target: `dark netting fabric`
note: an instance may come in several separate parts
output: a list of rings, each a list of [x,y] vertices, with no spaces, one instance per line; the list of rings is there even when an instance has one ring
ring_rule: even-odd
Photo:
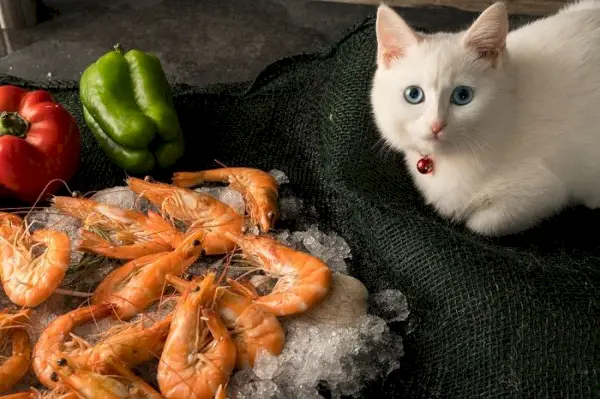
[[[351,272],[373,291],[394,287],[407,294],[417,329],[405,339],[406,354],[402,368],[385,381],[382,392],[369,394],[365,397],[434,398],[515,398],[520,397],[565,398],[600,397],[600,250],[600,213],[575,208],[522,235],[501,239],[482,239],[446,222],[424,206],[398,156],[383,152],[372,120],[368,97],[375,61],[374,19],[368,18],[331,47],[313,54],[293,56],[270,65],[252,82],[201,88],[179,85],[174,87],[176,105],[187,139],[187,154],[177,168],[189,170],[216,167],[215,159],[227,165],[282,169],[290,178],[294,192],[316,207],[323,216],[323,228],[335,229],[350,243],[353,255]],[[45,83],[27,82],[3,75],[0,83],[47,89],[77,117],[84,138],[83,167],[70,187],[84,192],[123,184],[125,173],[109,163],[94,142],[83,121],[76,82]],[[168,179],[169,171],[155,179]]]

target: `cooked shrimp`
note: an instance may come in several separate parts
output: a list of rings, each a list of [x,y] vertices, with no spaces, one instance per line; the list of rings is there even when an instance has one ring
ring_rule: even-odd
[[[248,297],[234,293],[225,287],[220,287],[216,298],[216,308],[229,330],[236,345],[236,368],[241,369],[248,367],[253,368],[256,357],[261,349],[267,350],[273,356],[279,355],[283,349],[285,341],[285,334],[283,328],[275,315],[269,312],[261,310]],[[168,276],[167,280],[181,292],[198,282],[189,282],[174,276]]]
[[[35,391],[31,390],[32,391],[29,391],[0,396],[0,399],[37,399],[38,397],[37,393]]]
[[[200,231],[188,235],[172,252],[151,255],[133,260],[110,273],[97,287],[92,298],[92,303],[111,302],[116,305],[116,316],[123,320],[127,320],[144,310],[160,299],[166,281],[165,276],[169,274],[179,275],[195,262],[201,254],[203,248],[201,244],[204,233]]]
[[[2,261],[0,276],[5,293],[13,303],[20,306],[35,307],[46,300],[58,287],[62,281],[68,268],[70,261],[71,247],[69,238],[65,232],[42,229],[34,232],[30,237],[33,243],[46,246],[44,253],[37,257],[33,256],[32,251],[33,247],[21,242],[11,243],[5,240],[0,247],[0,257]]]
[[[97,202],[86,198],[76,197],[57,196],[52,199],[55,206],[64,213],[83,221],[85,228],[81,230],[82,240],[78,248],[83,251],[96,253],[107,257],[119,259],[134,259],[149,254],[170,251],[181,241],[183,234],[167,221],[155,212],[148,211],[148,215],[135,211]],[[96,228],[108,233],[108,239],[88,229]]]
[[[225,384],[231,375],[235,366],[236,348],[227,329],[216,312],[211,311],[206,308],[213,295],[214,274],[210,273],[197,287],[197,290],[186,290],[180,298],[174,313],[170,331],[158,365],[157,379],[161,391],[166,398],[180,398],[213,399],[219,388]]]
[[[17,215],[10,213],[0,212],[0,237],[4,238],[7,242],[12,242],[17,236],[22,234],[24,230],[24,224],[22,219]]]
[[[34,372],[41,383],[50,389],[56,388],[57,383],[51,380],[52,366],[47,360],[54,354],[64,354],[73,351],[82,350],[77,346],[78,342],[66,341],[76,327],[81,326],[94,320],[106,317],[113,312],[113,305],[109,303],[103,303],[90,306],[82,307],[60,316],[51,321],[43,331],[34,347],[32,367]]]
[[[279,214],[278,202],[279,194],[279,187],[276,179],[268,173],[258,169],[243,167],[232,167],[230,168],[222,168],[193,172],[180,172],[174,173],[172,180],[174,185],[181,187],[192,187],[207,182],[213,182],[228,183],[231,188],[241,193],[246,203],[246,208],[252,222],[260,227],[261,231],[265,233],[272,229]]]
[[[248,289],[247,294],[254,297],[253,302],[262,308],[278,316],[283,316],[301,313],[306,311],[324,299],[331,287],[332,279],[332,272],[325,262],[303,251],[298,251],[288,247],[270,236],[258,236],[226,233],[226,236],[238,245],[249,262],[269,275],[279,278],[271,293],[264,296],[253,295]]]
[[[107,359],[110,372],[104,375],[85,367],[78,367],[68,355],[58,354],[52,356],[49,363],[52,368],[52,372],[48,378],[56,383],[60,382],[77,393],[80,398],[87,399],[117,399],[132,398],[143,399],[147,398],[152,399],[164,398],[148,384],[130,370],[117,358],[111,358]]]
[[[155,182],[150,182],[131,177],[127,179],[127,184],[135,193],[147,199],[161,210],[163,214],[180,221],[189,226],[187,234],[192,234],[198,230],[205,231],[205,237],[203,243],[204,250],[207,255],[217,255],[226,253],[232,250],[236,245],[223,236],[224,232],[238,233],[242,231],[244,218],[232,208],[207,194],[201,193],[167,184]]]
[[[11,329],[7,334],[12,342],[12,354],[0,364],[0,392],[6,391],[18,383],[28,371],[31,358],[31,343],[27,332],[23,329]]]
[[[0,392],[4,392],[8,390],[20,381],[28,371],[31,358],[31,343],[26,330],[26,321],[29,316],[29,310],[23,310],[16,313],[12,314],[5,310],[0,313],[0,348],[11,343],[11,355],[0,362]]]
[[[168,316],[148,327],[144,325],[144,320],[134,323],[127,323],[123,325],[118,325],[112,329],[106,332],[107,337],[96,344],[83,353],[79,355],[78,363],[84,361],[95,371],[102,373],[107,372],[107,365],[110,366],[109,359],[114,358],[120,359],[121,362],[128,367],[135,367],[147,361],[159,358],[169,331],[172,315]],[[114,328],[117,332],[113,333]]]
[[[40,399],[44,397],[38,392],[32,389],[29,391],[22,392],[6,395],[4,395],[0,396],[0,399]]]
[[[41,392],[34,388],[32,388],[28,391],[21,392],[3,396],[0,396],[0,399],[78,399],[78,395],[72,391],[68,391],[62,387],[59,389],[53,390],[51,391]]]

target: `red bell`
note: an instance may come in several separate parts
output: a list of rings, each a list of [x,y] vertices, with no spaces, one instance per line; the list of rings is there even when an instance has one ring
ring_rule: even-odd
[[[426,157],[422,157],[424,158],[419,159],[416,166],[417,166],[417,170],[422,174],[428,174],[432,173],[434,168],[433,166],[433,162],[430,158]]]

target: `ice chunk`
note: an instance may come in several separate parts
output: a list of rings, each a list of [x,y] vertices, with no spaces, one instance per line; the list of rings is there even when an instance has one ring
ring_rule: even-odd
[[[257,377],[252,369],[243,369],[233,375],[230,381],[228,390],[230,397],[234,397],[238,399],[278,399],[282,398],[291,399],[325,399],[313,387],[299,386],[293,384],[289,385],[279,385],[271,380],[263,380]]]
[[[66,233],[71,240],[78,240],[79,236],[78,231],[81,226],[81,222],[77,219],[62,213],[56,208],[52,206],[33,211],[25,217],[26,222],[32,232],[39,229],[49,229],[62,231]]]
[[[325,262],[334,271],[339,273],[348,274],[347,265],[344,259],[352,259],[351,251],[346,241],[340,236],[333,232],[326,234],[318,229],[317,225],[312,225],[305,231],[298,231],[293,233],[290,242],[300,242],[309,253]]]
[[[80,240],[79,229],[81,225],[80,221],[77,219],[62,213],[55,207],[47,207],[42,209],[33,211],[24,218],[31,232],[40,229],[48,229],[66,232],[70,240],[72,248],[76,248]],[[81,259],[83,255],[81,252],[73,250],[71,253],[71,257],[70,264],[73,265],[78,263]]]
[[[302,214],[305,208],[304,203],[301,199],[291,196],[290,196],[280,198],[279,204],[280,210],[280,218],[282,221],[291,220],[295,220],[299,218]]]
[[[385,290],[378,292],[371,296],[370,301],[372,304],[373,312],[385,320],[389,323],[393,322],[404,321],[408,318],[409,314],[408,303],[406,296],[401,291],[393,289],[385,289]]]
[[[250,223],[247,223],[245,227],[244,233],[248,235],[260,235],[261,233],[259,227]]]
[[[268,352],[262,348],[259,352],[258,360],[255,365],[254,369],[257,377],[263,380],[269,380],[274,379],[277,375],[279,370],[278,357],[272,355]]]
[[[275,179],[279,185],[285,184],[289,183],[289,179],[286,174],[282,171],[275,169],[271,169],[268,173],[275,178]]]
[[[240,399],[277,399],[285,397],[283,393],[275,383],[269,380],[264,381],[260,380],[250,382],[245,385],[241,386],[239,391],[237,391],[235,395],[231,396]]]
[[[386,376],[400,366],[400,358],[404,355],[401,337],[390,331],[385,321],[377,316],[365,315],[355,327],[339,327],[316,325],[297,318],[285,320],[286,344],[280,356],[273,356],[263,351],[258,357],[254,367],[254,376],[248,373],[243,376],[244,385],[237,381],[231,387],[235,397],[252,398],[265,397],[276,392],[287,398],[321,398],[316,389],[322,382],[328,387],[333,398],[338,398],[343,395],[354,395],[366,384]]]
[[[299,243],[292,241],[292,236],[290,231],[288,230],[282,230],[275,233],[274,236],[277,240],[285,245],[293,248],[298,249],[294,247]]]
[[[126,209],[135,209],[145,213],[148,209],[150,203],[145,199],[140,197],[127,186],[116,186],[111,188],[100,190],[89,198],[93,200],[102,203],[117,206]]]
[[[228,205],[234,209],[238,213],[243,215],[245,212],[245,203],[243,197],[240,192],[230,188],[226,186],[206,186],[195,189],[195,191],[207,194],[220,201]]]

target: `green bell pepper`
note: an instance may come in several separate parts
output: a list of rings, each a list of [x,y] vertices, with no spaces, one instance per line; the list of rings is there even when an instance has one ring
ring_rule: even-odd
[[[103,151],[121,168],[134,173],[147,173],[157,165],[161,168],[169,167],[184,155],[184,140],[177,114],[174,107],[171,90],[159,59],[154,55],[137,50],[131,50],[124,54],[118,43],[114,50],[104,55],[86,69],[80,78],[80,98],[83,105],[84,119]]]

